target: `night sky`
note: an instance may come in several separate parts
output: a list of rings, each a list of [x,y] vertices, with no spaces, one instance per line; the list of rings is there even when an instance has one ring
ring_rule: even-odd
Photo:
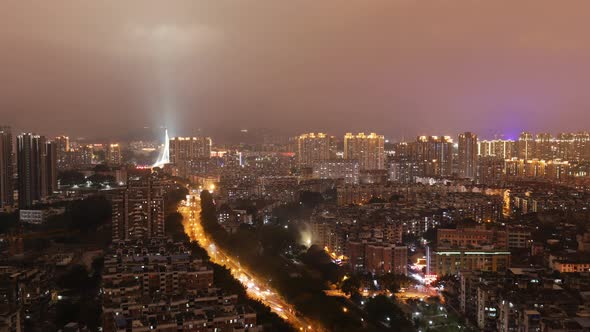
[[[512,137],[522,129],[551,132],[590,129],[590,0],[506,0],[414,0],[324,1],[168,0],[164,1],[4,0],[0,12],[0,123],[49,135],[93,136],[120,135],[133,128],[167,126],[174,134],[191,135],[198,129],[271,128],[288,133],[317,130],[338,134],[348,131],[376,131],[392,138],[411,137],[420,134],[451,134],[470,129],[487,138],[502,132]]]

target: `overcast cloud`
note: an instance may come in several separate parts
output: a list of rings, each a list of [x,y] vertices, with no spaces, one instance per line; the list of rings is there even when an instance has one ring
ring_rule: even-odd
[[[395,138],[420,134],[452,134],[471,129],[486,137],[499,133],[513,134],[521,129],[552,131],[590,129],[590,43],[588,39],[590,3],[586,0],[551,1],[545,0],[458,0],[280,1],[276,0],[188,1],[57,0],[51,1],[4,0],[0,12],[0,123],[51,135],[62,133],[89,136],[120,135],[130,128],[166,125],[177,134],[191,134],[198,128],[275,128],[288,132],[323,130],[337,134],[348,130],[377,131]]]

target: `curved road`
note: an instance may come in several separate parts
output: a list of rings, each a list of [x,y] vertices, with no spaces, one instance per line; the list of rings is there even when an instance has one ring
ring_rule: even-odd
[[[245,270],[237,259],[228,255],[219,249],[211,239],[205,234],[201,224],[200,213],[201,212],[200,199],[196,196],[183,205],[179,206],[178,210],[183,216],[183,223],[186,234],[193,240],[198,242],[200,246],[206,249],[213,263],[224,266],[231,270],[232,275],[243,284],[251,298],[258,300],[270,307],[272,311],[301,331],[322,331],[318,324],[311,321],[297,314],[295,308],[284,300],[279,294],[268,286],[267,283],[256,277],[252,272]]]

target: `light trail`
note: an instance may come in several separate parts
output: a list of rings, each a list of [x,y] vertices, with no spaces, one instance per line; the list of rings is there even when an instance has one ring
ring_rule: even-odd
[[[187,204],[179,206],[179,211],[183,216],[183,225],[186,233],[191,240],[198,242],[200,246],[206,250],[209,255],[212,262],[216,264],[224,266],[230,270],[233,277],[240,281],[246,289],[248,296],[261,302],[266,305],[275,313],[293,326],[301,331],[325,331],[316,324],[296,313],[296,309],[292,305],[288,303],[273,289],[265,282],[243,267],[237,259],[226,254],[205,234],[201,224],[200,211],[201,213],[200,200],[198,198],[194,200],[187,200]]]

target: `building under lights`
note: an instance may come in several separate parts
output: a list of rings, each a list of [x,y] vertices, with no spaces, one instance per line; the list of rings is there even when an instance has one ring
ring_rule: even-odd
[[[335,159],[336,155],[336,141],[334,137],[323,133],[308,133],[300,135],[297,139],[297,158],[299,167],[312,167],[314,162],[330,160],[331,159]]]
[[[478,142],[478,155],[481,157],[495,157],[504,159],[508,159],[516,157],[516,146],[515,141],[511,140],[484,140]]]
[[[18,185],[19,209],[30,209],[36,203],[42,199],[52,194],[57,188],[56,147],[54,142],[47,142],[43,136],[27,133],[17,136],[17,155]]]
[[[10,127],[6,126],[0,126],[0,211],[10,210],[14,204],[13,194],[14,190],[13,185],[13,141]]]
[[[68,136],[62,136],[55,137],[54,141],[56,148],[57,167],[61,170],[69,168],[70,164],[70,160],[69,156],[70,150],[70,140]]]
[[[535,151],[535,141],[532,134],[529,132],[522,132],[519,136],[519,138],[516,144],[518,158],[526,160],[533,158]]]
[[[348,133],[344,137],[344,159],[354,160],[358,160],[360,168],[360,170],[378,170],[385,169],[384,136],[373,133],[366,135],[362,133],[355,135]]]
[[[189,248],[183,243],[175,243],[165,238],[154,238],[148,241],[129,241],[114,243],[104,262],[105,266],[101,284],[102,300],[102,327],[105,332],[136,331],[262,331],[262,328],[257,326],[256,313],[252,308],[239,304],[237,295],[224,293],[221,289],[215,288],[213,271],[207,262],[193,257]]]
[[[477,177],[478,153],[478,140],[477,135],[470,132],[466,132],[459,135],[458,148],[459,176],[467,178],[474,179]]]
[[[313,178],[318,179],[332,179],[336,180],[341,179],[347,184],[359,184],[359,164],[358,160],[333,159],[333,160],[317,161],[313,163],[312,172],[313,170]]]
[[[119,143],[108,144],[106,151],[106,158],[107,164],[112,165],[121,165],[122,161],[121,147]]]
[[[415,157],[422,163],[423,175],[424,176],[444,177],[453,175],[453,140],[448,136],[421,136],[417,138],[416,143]]]
[[[210,158],[211,154],[212,141],[210,137],[172,137],[169,142],[170,163],[177,164],[188,161],[199,159],[206,159]]]
[[[118,241],[138,239],[147,239],[164,236],[164,186],[157,180],[148,175],[138,178],[128,179],[127,187],[117,192],[111,197],[112,207],[112,237],[114,242]]]

